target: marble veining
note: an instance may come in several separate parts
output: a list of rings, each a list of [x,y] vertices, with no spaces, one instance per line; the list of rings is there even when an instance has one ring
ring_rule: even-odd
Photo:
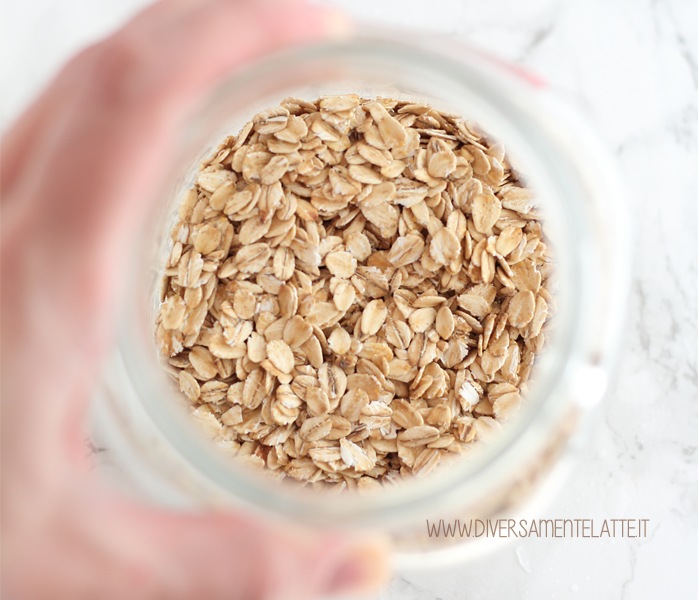
[[[598,410],[586,451],[569,482],[546,511],[546,518],[650,518],[647,539],[524,539],[465,565],[433,571],[399,573],[373,600],[467,600],[513,598],[587,598],[635,600],[698,597],[698,341],[698,3],[688,0],[509,0],[482,2],[474,0],[334,0],[323,2],[341,7],[365,22],[386,26],[413,27],[458,38],[508,60],[516,61],[541,75],[558,96],[579,109],[616,157],[628,186],[635,239],[635,261],[622,356],[609,394]],[[143,4],[144,0],[113,2],[85,0],[8,0],[3,4],[2,45],[6,59],[2,64],[3,101],[0,125],[5,128],[71,53],[114,28]]]

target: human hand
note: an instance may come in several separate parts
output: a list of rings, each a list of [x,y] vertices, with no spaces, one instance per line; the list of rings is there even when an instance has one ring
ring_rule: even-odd
[[[222,76],[247,60],[284,45],[327,37],[339,23],[335,14],[292,1],[164,0],[146,10],[113,36],[77,55],[5,136],[2,160],[2,534],[3,591],[14,598],[119,598],[292,599],[374,586],[385,574],[385,551],[379,543],[350,541],[341,537],[275,532],[245,516],[230,514],[183,514],[144,507],[119,498],[99,486],[89,471],[82,442],[89,394],[102,358],[112,343],[116,305],[127,267],[125,247],[129,247],[167,165],[178,128],[190,109]]]

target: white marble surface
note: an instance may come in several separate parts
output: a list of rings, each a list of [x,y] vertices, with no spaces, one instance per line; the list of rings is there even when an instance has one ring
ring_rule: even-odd
[[[691,0],[429,0],[336,0],[332,3],[371,23],[418,27],[454,36],[535,70],[568,102],[578,107],[617,156],[629,187],[636,239],[634,279],[624,351],[613,389],[599,410],[597,426],[586,455],[567,487],[547,511],[551,518],[605,518],[637,516],[650,519],[648,538],[635,540],[546,539],[521,541],[473,563],[439,572],[403,573],[375,598],[387,600],[430,600],[532,598],[669,599],[698,598],[698,2]],[[2,5],[2,108],[0,124],[4,129],[71,53],[116,27],[145,0],[6,0]]]

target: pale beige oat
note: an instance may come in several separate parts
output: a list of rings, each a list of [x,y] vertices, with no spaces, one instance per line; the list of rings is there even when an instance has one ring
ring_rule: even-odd
[[[228,137],[200,168],[195,185],[182,199],[166,265],[163,300],[156,328],[156,342],[182,393],[192,405],[192,418],[226,451],[281,478],[286,476],[311,485],[332,485],[365,493],[406,476],[424,477],[460,454],[467,445],[496,438],[502,423],[518,414],[536,356],[544,346],[547,322],[556,309],[549,279],[552,263],[532,191],[520,185],[501,143],[493,143],[475,124],[429,106],[388,99],[366,100],[352,94],[309,101],[293,98],[258,114],[235,136]]]

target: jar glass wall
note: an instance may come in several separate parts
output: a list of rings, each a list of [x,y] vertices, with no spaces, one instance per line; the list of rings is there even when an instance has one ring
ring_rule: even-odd
[[[621,189],[607,154],[576,118],[554,104],[544,87],[474,51],[428,39],[407,46],[384,35],[297,49],[265,59],[224,81],[190,121],[156,207],[136,249],[118,344],[107,365],[94,407],[94,432],[133,487],[154,502],[177,507],[237,507],[314,526],[382,529],[395,538],[401,564],[427,564],[481,553],[490,540],[428,538],[425,522],[442,518],[483,519],[521,514],[562,481],[566,467],[583,442],[584,422],[606,388],[629,282],[629,242]],[[154,325],[159,305],[159,286],[168,252],[169,234],[181,197],[192,186],[198,166],[226,136],[237,133],[254,114],[290,96],[312,100],[325,94],[356,93],[365,98],[387,97],[425,103],[477,122],[489,135],[504,143],[513,166],[536,192],[556,262],[556,313],[546,349],[537,358],[533,380],[520,414],[508,424],[500,437],[463,460],[426,478],[364,496],[351,494],[329,496],[312,489],[299,489],[260,477],[219,452],[191,423],[184,400],[162,372],[154,339]]]

